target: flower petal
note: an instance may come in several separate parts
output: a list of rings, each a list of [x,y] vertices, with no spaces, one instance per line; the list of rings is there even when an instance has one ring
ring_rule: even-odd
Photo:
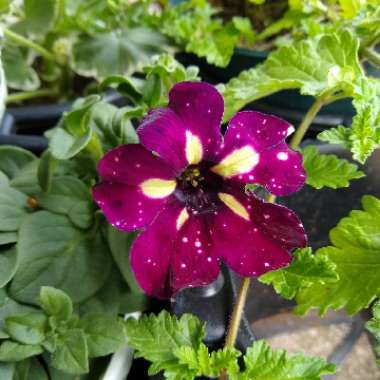
[[[306,179],[306,175],[303,166],[303,162],[302,153],[290,150],[284,142],[272,149],[261,153],[260,160],[258,164],[251,173],[250,173],[244,177],[251,183],[257,183],[267,188],[267,190],[273,194],[280,196],[291,194],[299,190],[304,184]]]
[[[139,185],[145,181],[152,179],[171,180],[175,177],[175,173],[173,171],[163,160],[156,156],[139,144],[131,144],[127,145],[124,145],[111,150],[99,161],[98,170],[100,175],[104,181],[116,182],[120,182],[132,185]]]
[[[251,220],[260,230],[263,234],[287,250],[304,247],[307,245],[307,237],[303,226],[297,215],[291,210],[281,205],[265,202],[252,194],[248,199]]]
[[[305,182],[305,174],[302,163],[302,155],[288,148],[285,142],[286,138],[294,129],[290,124],[283,120],[274,116],[251,111],[237,113],[230,121],[221,150],[218,153],[218,164],[211,168],[212,171],[226,178],[233,178],[243,183],[256,183],[265,187],[275,195],[285,195],[299,190]]]
[[[108,221],[115,227],[124,231],[132,231],[138,228],[143,227],[151,223],[151,222],[164,206],[167,199],[152,198],[145,196],[140,187],[114,182],[103,182],[93,187],[93,197],[99,206],[103,211]]]
[[[186,129],[183,123],[177,115],[169,108],[158,108],[150,111],[139,126],[137,130],[141,143],[148,149],[155,152],[173,168],[177,173],[180,172],[188,165],[185,152],[186,146]]]
[[[288,264],[291,260],[291,256],[288,251],[292,249],[306,246],[306,238],[303,227],[296,215],[285,207],[267,203],[259,199],[253,194],[247,195],[236,186],[236,182],[227,182],[224,189],[234,201],[231,208],[231,203],[225,203],[226,207],[219,210],[214,217],[212,232],[214,249],[231,268],[239,274],[245,276],[258,276],[269,271],[277,269]],[[234,204],[240,205],[237,211]],[[238,212],[242,208],[244,213]],[[250,218],[245,217],[247,212]]]
[[[188,287],[205,285],[216,279],[219,273],[219,262],[212,249],[208,224],[206,219],[199,217],[184,217],[183,205],[177,203],[170,203],[147,229],[139,235],[133,245],[131,253],[131,266],[140,285],[146,293],[161,298],[169,298],[179,290]]]
[[[216,89],[207,83],[197,82],[182,82],[175,85],[169,93],[169,107],[152,110],[143,121],[138,130],[141,143],[147,148],[156,152],[178,172],[188,165],[199,163],[202,159],[207,160],[214,157],[216,149],[220,146],[222,139],[220,128],[224,106],[223,99]]]
[[[247,145],[252,146],[255,151],[259,153],[262,151],[275,146],[282,142],[294,131],[294,127],[284,120],[273,115],[269,115],[254,111],[244,111],[237,113],[230,121],[225,136],[224,146],[229,150],[233,148],[240,147]]]

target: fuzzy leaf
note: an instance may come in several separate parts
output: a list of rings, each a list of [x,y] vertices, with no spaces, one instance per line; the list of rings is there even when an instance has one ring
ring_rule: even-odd
[[[35,304],[39,294],[41,286],[47,285],[60,288],[68,294],[75,303],[83,301],[91,296],[102,287],[108,275],[111,263],[109,250],[100,233],[89,234],[75,228],[65,216],[53,214],[46,211],[39,211],[29,216],[25,219],[19,234],[18,250],[20,263],[19,268],[11,284],[10,291],[13,297],[23,302]]]
[[[15,246],[11,246],[13,247],[0,251],[0,288],[4,287],[8,283],[9,283],[15,274],[17,270],[18,266],[18,254]],[[15,239],[9,239],[8,238],[8,243],[13,241],[9,241]],[[2,236],[0,233],[0,242]],[[16,238],[17,240],[17,235]]]
[[[42,353],[43,351],[42,347],[38,345],[26,345],[10,341],[4,341],[0,346],[0,362],[11,362],[20,361],[30,357],[35,356]]]
[[[70,374],[80,374],[89,372],[88,349],[85,334],[82,329],[71,329],[62,337],[63,339],[52,356],[52,365],[56,368]]]
[[[293,299],[300,290],[311,286],[314,284],[328,284],[337,281],[338,277],[335,271],[335,264],[330,261],[327,257],[313,256],[311,248],[304,248],[302,249],[297,249],[293,254],[294,258],[289,266],[275,271],[269,272],[259,277],[259,281],[265,284],[269,284],[273,285],[277,293],[287,299]]]
[[[350,184],[350,180],[361,178],[365,176],[363,172],[358,170],[357,165],[350,163],[346,159],[341,159],[332,154],[327,155],[325,154],[320,154],[317,147],[313,146],[309,146],[302,150],[303,156],[303,162],[305,170],[307,174],[306,181],[307,184],[317,189],[327,187],[335,189],[343,187],[348,187]]]
[[[34,69],[29,61],[22,51],[19,47],[7,44],[2,52],[2,59],[7,85],[8,87],[16,90],[27,91],[32,91],[38,89],[40,86],[40,80],[37,73]]]
[[[5,321],[7,331],[12,339],[24,344],[35,345],[42,344],[45,338],[45,331],[47,323],[47,317],[42,313],[35,312],[24,315],[18,315],[7,317]]]
[[[89,357],[98,357],[107,355],[116,351],[126,344],[126,340],[125,331],[123,323],[114,316],[108,315],[99,315],[90,315],[82,319],[79,326],[82,328],[85,334],[88,347],[88,351]]]
[[[0,231],[10,232],[11,231],[17,231],[19,228],[24,218],[27,214],[27,197],[22,193],[6,185],[2,185],[0,188]]]
[[[60,176],[62,177],[52,179],[51,190],[47,193],[41,193],[36,196],[38,202],[41,207],[52,212],[65,215],[77,226],[84,229],[89,228],[93,220],[94,207],[90,191],[86,185],[76,177],[70,176]]]
[[[22,22],[22,28],[29,33],[39,35],[47,33],[53,26],[55,21],[58,14],[60,4],[60,0],[24,0],[24,6],[25,18]]]
[[[336,309],[345,308],[349,314],[353,314],[366,307],[376,298],[380,296],[380,241],[378,237],[380,233],[380,200],[372,196],[362,197],[363,211],[353,210],[349,216],[342,219],[336,227],[330,231],[330,238],[332,245],[320,249],[315,253],[318,260],[324,257],[336,265],[336,271],[339,277],[337,282],[325,284],[314,284],[298,293],[296,312],[303,314],[313,307],[319,308],[320,314],[324,314],[329,308]]]
[[[60,320],[64,321],[69,319],[73,312],[73,305],[71,300],[69,296],[61,290],[51,287],[47,286],[43,286],[41,289],[39,299],[39,303],[41,307],[48,316],[53,316]]]
[[[35,155],[28,151],[18,147],[14,146],[0,146],[0,169],[11,181],[17,175],[32,161],[37,159]]]
[[[252,69],[242,72],[238,77],[234,78],[222,88],[225,101],[225,119],[227,120],[237,111],[250,102],[285,89],[298,88],[302,94],[307,95],[319,96],[329,92],[343,91],[349,97],[354,91],[352,82],[363,75],[358,59],[359,40],[347,31],[335,34],[327,34],[281,47],[269,55],[264,63]]]
[[[192,315],[186,314],[179,319],[163,310],[158,316],[152,314],[148,315],[143,315],[138,321],[131,318],[126,321],[128,342],[130,346],[137,350],[136,357],[143,357],[153,363],[149,370],[150,375],[156,374],[163,370],[167,370],[172,366],[176,367],[178,364],[178,359],[174,354],[174,350],[184,346],[189,346],[196,349],[198,348],[205,333],[204,328],[199,320]]]
[[[252,347],[248,348],[244,360],[246,368],[242,379],[273,380],[321,380],[323,374],[331,374],[335,373],[335,365],[329,364],[322,358],[317,358],[307,357],[301,354],[289,356],[284,350],[272,351],[266,342],[261,340],[254,343]]]

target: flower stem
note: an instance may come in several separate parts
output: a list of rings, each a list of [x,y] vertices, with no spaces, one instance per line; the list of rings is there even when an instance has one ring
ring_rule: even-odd
[[[291,149],[296,149],[299,145],[313,121],[315,117],[325,102],[326,97],[318,97],[314,102],[307,112],[298,128],[292,138],[289,145]]]
[[[50,61],[54,61],[55,63],[56,59],[55,56],[49,51],[42,46],[28,39],[23,36],[8,29],[4,29],[4,36],[18,45],[26,47],[31,49],[37,52],[43,57]]]
[[[232,314],[225,343],[225,347],[233,347],[235,343],[237,336],[242,315],[250,283],[250,277],[242,278],[242,282]]]
[[[55,96],[57,95],[56,91],[49,89],[41,89],[39,90],[32,91],[18,92],[14,93],[7,96],[6,101],[6,103],[13,103],[31,99],[35,98],[51,96]]]

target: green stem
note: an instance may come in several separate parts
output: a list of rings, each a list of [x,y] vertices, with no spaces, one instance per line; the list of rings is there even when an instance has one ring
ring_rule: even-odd
[[[4,36],[16,44],[22,46],[29,48],[39,53],[40,55],[48,60],[56,62],[56,57],[49,51],[42,46],[28,39],[23,36],[8,29],[4,29]]]
[[[364,48],[363,50],[362,48],[362,53],[366,60],[377,67],[380,67],[380,54],[375,51],[374,49],[370,48]]]
[[[19,92],[8,95],[6,99],[6,103],[13,103],[31,99],[35,98],[51,96],[55,96],[57,95],[56,91],[49,89],[43,89],[39,90],[22,92]]]
[[[232,314],[225,343],[225,347],[233,347],[235,344],[247,296],[251,280],[249,277],[245,277],[242,281],[241,285]],[[306,114],[299,127],[293,137],[289,145],[293,149],[297,148],[314,119],[317,114],[328,98],[326,97],[320,97],[322,98],[317,98]],[[277,197],[270,193],[267,197],[267,202],[274,203]],[[219,380],[226,380],[227,376],[224,371],[220,376]]]
[[[316,99],[308,111],[305,116],[292,138],[289,145],[291,149],[296,149],[302,140],[317,114],[321,108],[324,104],[326,99],[325,97],[319,97],[321,98],[316,98]]]

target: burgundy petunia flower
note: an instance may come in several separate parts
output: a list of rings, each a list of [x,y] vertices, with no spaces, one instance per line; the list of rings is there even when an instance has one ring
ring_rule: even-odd
[[[183,82],[174,86],[169,95],[169,107],[151,110],[137,130],[141,144],[121,146],[107,153],[99,163],[99,172],[103,181],[94,188],[93,193],[95,199],[112,225],[121,230],[128,231],[144,228],[133,244],[131,252],[131,266],[139,283],[146,293],[162,298],[169,297],[182,288],[208,284],[218,276],[221,260],[242,276],[257,276],[286,265],[291,261],[290,250],[306,246],[306,236],[302,224],[295,214],[285,207],[265,202],[245,190],[245,183],[259,184],[275,195],[285,195],[296,191],[304,184],[305,178],[301,154],[288,148],[284,139],[294,130],[288,123],[276,117],[252,111],[239,112],[231,120],[223,138],[220,129],[224,107],[223,98],[214,87],[206,83],[192,82]]]

